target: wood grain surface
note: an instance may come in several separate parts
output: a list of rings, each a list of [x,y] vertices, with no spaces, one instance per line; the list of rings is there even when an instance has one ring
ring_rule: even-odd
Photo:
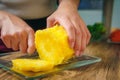
[[[101,62],[89,65],[75,69],[62,71],[58,73],[47,77],[40,80],[120,80],[120,44],[109,44],[103,41],[104,42],[98,42],[90,43],[87,47],[84,53],[87,55],[94,56],[96,56],[102,58],[102,61]],[[24,80],[24,79],[10,73],[1,69],[0,70],[0,80]],[[9,58],[13,59],[16,55],[16,54],[9,57],[5,56],[1,58],[7,59]],[[18,53],[17,56],[22,55]]]

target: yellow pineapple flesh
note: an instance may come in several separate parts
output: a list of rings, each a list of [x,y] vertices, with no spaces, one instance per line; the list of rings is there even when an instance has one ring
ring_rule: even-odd
[[[54,65],[56,65],[60,64],[64,61],[69,59],[73,56],[74,50],[70,48],[70,46],[68,42],[68,36],[66,32],[62,26],[60,26],[56,25],[56,26],[42,30],[38,30],[35,34],[35,43],[37,51],[39,54],[40,59],[49,61],[53,62]]]
[[[32,72],[44,71],[51,70],[53,68],[53,64],[51,62],[43,60],[37,59],[14,59],[16,60],[12,60],[13,65],[12,69],[14,70],[25,71],[34,71]]]

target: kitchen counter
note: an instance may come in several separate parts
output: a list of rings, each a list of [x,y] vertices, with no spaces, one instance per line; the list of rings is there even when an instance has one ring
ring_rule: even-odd
[[[103,60],[100,62],[85,66],[75,69],[69,70],[65,70],[50,76],[46,77],[40,80],[120,80],[120,44],[113,44],[107,43],[103,41],[99,42],[93,42],[88,45],[84,53],[87,55],[100,57]],[[6,71],[0,68],[0,80],[24,80],[24,79],[17,76],[8,72],[9,71]],[[2,58],[8,59],[6,58],[12,59],[16,56],[18,56],[23,55],[18,52],[18,54],[14,54],[14,55],[7,57],[9,56],[3,56]],[[15,53],[17,53],[16,51]]]

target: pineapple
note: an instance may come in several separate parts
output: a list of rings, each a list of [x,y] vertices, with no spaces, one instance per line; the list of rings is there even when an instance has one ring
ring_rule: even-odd
[[[44,71],[51,70],[53,68],[53,64],[50,62],[45,60],[35,59],[14,59],[16,60],[12,60],[13,65],[12,69],[14,70],[23,71],[34,71],[32,72]]]
[[[35,42],[37,51],[39,54],[40,59],[49,61],[53,62],[54,66],[55,65],[61,64],[64,60],[65,61],[69,59],[73,56],[74,50],[70,48],[68,41],[68,36],[66,32],[62,26],[56,25],[53,27],[42,30],[38,30],[35,34]]]

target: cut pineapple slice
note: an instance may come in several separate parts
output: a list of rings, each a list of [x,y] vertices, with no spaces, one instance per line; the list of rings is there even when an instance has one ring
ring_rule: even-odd
[[[66,32],[62,26],[61,26],[55,25],[57,26],[53,26],[53,27],[42,30],[38,30],[35,34],[35,42],[36,48],[39,54],[40,59],[49,61],[54,63],[54,65],[62,64],[61,63],[66,60],[67,60],[73,56],[74,50],[70,48],[70,47],[68,43],[68,37]]]
[[[31,71],[36,72],[41,71],[45,71],[49,70],[53,68],[53,64],[51,62],[43,60],[37,59],[14,59],[16,60],[12,60],[13,67],[11,68],[16,71],[16,70],[23,71]]]

